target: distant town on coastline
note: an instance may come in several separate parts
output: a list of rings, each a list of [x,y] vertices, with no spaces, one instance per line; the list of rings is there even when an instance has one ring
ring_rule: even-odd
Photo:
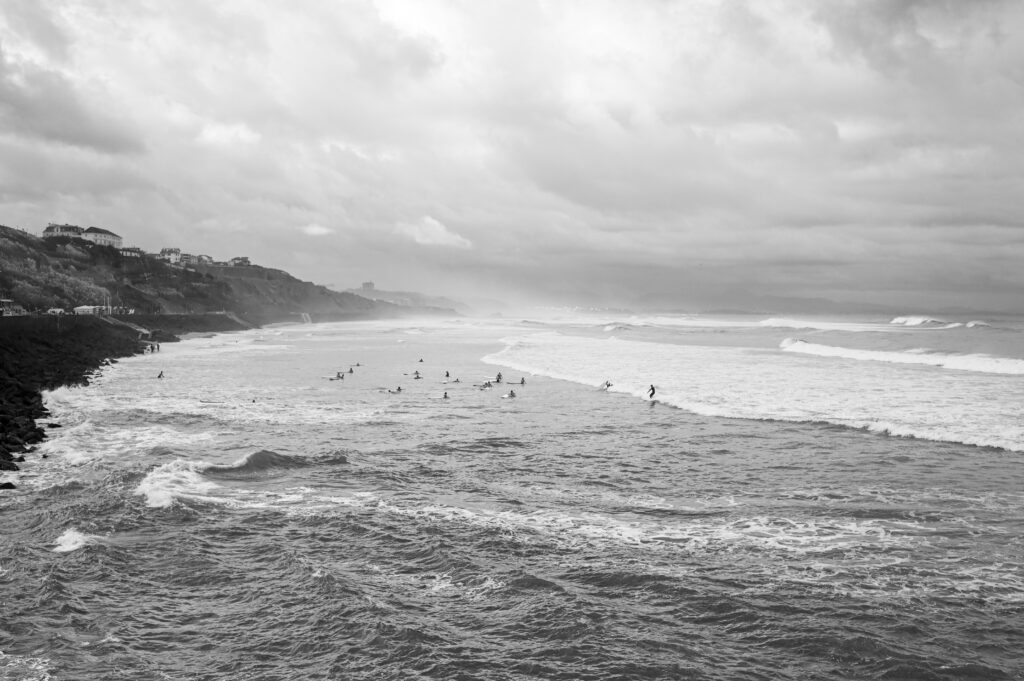
[[[108,230],[92,226],[85,228],[76,225],[49,223],[42,233],[44,239],[67,237],[88,240],[98,245],[114,247],[125,257],[141,257],[148,254],[138,247],[125,247],[121,236]],[[194,265],[230,266],[232,267],[251,266],[250,258],[244,256],[234,257],[227,261],[215,261],[210,255],[184,253],[178,247],[165,247],[157,254],[149,254],[171,264],[184,267]]]

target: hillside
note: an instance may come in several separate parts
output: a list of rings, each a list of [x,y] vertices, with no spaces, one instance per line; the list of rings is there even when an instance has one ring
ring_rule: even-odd
[[[82,305],[109,305],[147,314],[231,312],[254,324],[280,321],[298,321],[306,316],[315,321],[400,316],[423,313],[452,312],[448,310],[393,305],[383,301],[372,301],[350,293],[333,292],[324,287],[300,280],[283,271],[256,266],[236,267],[200,266],[185,268],[173,266],[152,256],[126,257],[116,249],[69,237],[45,239],[0,225],[0,294],[30,311],[44,311],[50,308],[70,309]]]

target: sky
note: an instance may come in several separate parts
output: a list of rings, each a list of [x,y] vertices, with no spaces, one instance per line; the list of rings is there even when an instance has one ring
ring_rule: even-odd
[[[221,259],[239,256],[342,291],[372,280],[378,288],[458,297],[681,310],[794,304],[790,299],[827,299],[847,308],[882,304],[914,314],[955,308],[1024,312],[1024,3],[992,0],[634,0],[3,0],[0,10],[0,223],[38,234],[50,222],[103,227],[149,252],[168,246]]]

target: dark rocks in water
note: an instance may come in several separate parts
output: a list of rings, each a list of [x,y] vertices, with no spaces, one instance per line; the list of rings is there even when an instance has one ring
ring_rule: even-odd
[[[6,482],[0,482],[0,489],[16,489],[16,486],[12,483],[8,481],[4,481]]]
[[[116,363],[116,358],[142,353],[138,328],[114,319],[89,316],[53,316],[49,317],[0,317],[0,470],[18,470],[13,454],[23,452],[46,438],[46,431],[35,423],[37,419],[51,416],[43,405],[41,391],[68,385],[88,384],[89,377],[96,375],[101,367]],[[232,331],[248,327],[232,317],[224,315],[149,315],[148,323],[156,320],[180,333],[196,330],[209,331]],[[160,334],[164,342],[177,341],[178,337],[168,334]],[[58,428],[60,424],[49,423],[47,428]],[[14,487],[1,485],[0,490]],[[142,320],[133,316],[134,323]]]

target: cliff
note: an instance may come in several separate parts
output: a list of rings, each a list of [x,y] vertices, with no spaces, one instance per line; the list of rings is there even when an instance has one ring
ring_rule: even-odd
[[[109,305],[148,314],[230,312],[255,325],[278,321],[296,321],[308,318],[315,321],[389,317],[413,314],[452,313],[434,308],[401,306],[382,301],[372,301],[350,293],[341,293],[298,279],[283,271],[258,266],[232,267],[199,266],[187,268],[173,266],[153,256],[127,256],[113,248],[70,237],[44,239],[0,225],[0,293],[30,311],[44,311],[51,308],[71,309],[81,305]]]
[[[256,266],[176,268],[154,257],[125,255],[113,248],[70,237],[44,239],[0,225],[0,296],[31,312],[88,305],[112,306],[115,312],[133,314],[7,316],[0,318],[0,471],[18,471],[18,465],[46,435],[34,420],[46,414],[39,392],[62,385],[86,382],[95,370],[116,358],[142,352],[150,341],[168,342],[185,333],[230,331],[280,321],[331,321],[425,314],[452,314],[452,310],[394,305],[332,290],[299,280],[284,271]],[[0,489],[13,488],[14,483],[0,479]]]

